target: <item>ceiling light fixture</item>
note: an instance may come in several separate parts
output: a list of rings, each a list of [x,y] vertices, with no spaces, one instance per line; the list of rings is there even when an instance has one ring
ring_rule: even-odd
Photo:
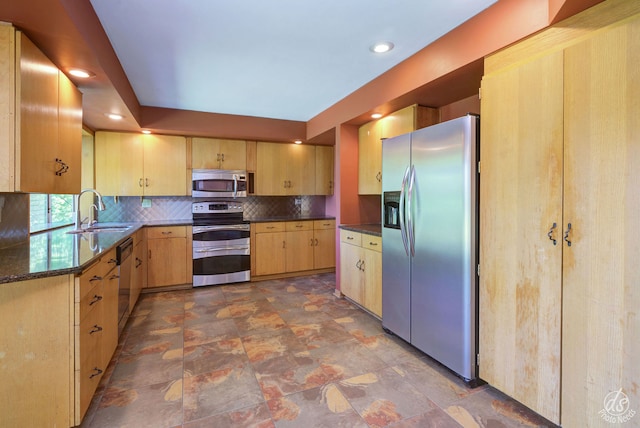
[[[370,47],[370,50],[375,53],[385,53],[393,49],[394,45],[393,43],[389,42],[380,42],[376,43]]]
[[[373,113],[371,116],[371,118],[376,119],[378,119],[382,117],[382,114],[380,113]]]
[[[140,131],[144,134],[151,134],[151,131],[149,130],[145,130],[147,129]]]
[[[122,115],[113,113],[108,113],[110,114],[106,114],[106,116],[113,120],[120,120],[124,118]]]
[[[300,140],[295,140],[294,143],[300,145],[298,144],[302,144],[302,141]]]
[[[94,77],[96,73],[93,73],[87,70],[77,68],[73,68],[68,70],[69,74],[76,77],[81,78],[87,78]]]

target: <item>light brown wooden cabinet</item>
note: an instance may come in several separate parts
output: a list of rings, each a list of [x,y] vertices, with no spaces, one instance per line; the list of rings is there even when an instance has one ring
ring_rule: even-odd
[[[634,291],[640,280],[640,272],[631,261],[640,259],[640,218],[638,188],[640,173],[637,162],[640,104],[621,100],[640,100],[640,85],[636,79],[640,52],[640,16],[639,4],[611,2],[596,6],[551,30],[552,40],[543,33],[487,59],[482,86],[481,190],[480,307],[479,375],[484,380],[554,422],[567,427],[610,426],[600,415],[609,393],[623,392],[631,403],[640,403],[640,393],[636,387],[640,377],[637,360],[640,326],[635,315],[640,302],[640,294]],[[594,29],[593,34],[584,34],[583,28]]]
[[[316,163],[315,168],[315,195],[332,195],[334,187],[334,146],[315,146],[316,151],[315,158]]]
[[[95,133],[95,165],[96,189],[104,195],[117,196],[187,196],[187,175],[186,138],[177,136],[149,135],[133,133],[124,133],[101,131]]]
[[[194,137],[192,140],[192,169],[213,169],[236,170],[247,170],[247,164],[246,160],[247,156],[246,141],[242,140],[234,140]]]
[[[115,248],[100,257],[98,261],[75,278],[75,305],[76,309],[75,326],[75,400],[74,404],[75,424],[79,425],[87,410],[96,389],[112,357],[118,343],[118,278],[116,266]]]
[[[311,195],[315,193],[315,171],[316,163],[314,146],[306,145],[286,144],[263,142],[257,142],[257,164],[255,176],[255,195]]]
[[[335,268],[335,220],[307,220],[303,221],[252,223],[252,276],[258,276],[274,275]]]
[[[66,193],[79,193],[81,185],[82,115],[82,104],[81,93],[70,81],[24,34],[8,24],[0,24],[0,110],[0,191],[9,192]]]
[[[382,272],[381,237],[342,229],[340,233],[340,280],[341,292],[350,299],[379,317],[382,317]]]
[[[359,128],[358,175],[358,193],[362,195],[372,194],[377,195],[381,194],[382,170],[382,140],[404,134],[439,122],[439,114],[437,109],[416,105],[412,105],[387,115],[383,118],[366,123]]]
[[[186,226],[166,226],[162,227],[147,227],[147,288],[186,284],[191,282],[192,278],[189,274],[189,267],[192,262],[192,256],[188,238],[191,237],[190,227]]]
[[[131,285],[129,309],[131,314],[140,295],[142,289],[147,287],[147,249],[146,228],[142,228],[134,234],[133,268],[131,271]]]

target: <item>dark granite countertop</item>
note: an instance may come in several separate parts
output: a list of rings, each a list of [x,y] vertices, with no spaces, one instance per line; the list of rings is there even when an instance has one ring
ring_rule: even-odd
[[[245,220],[252,222],[268,222],[291,221],[319,220],[335,219],[335,217],[322,215],[302,215],[298,216],[282,216],[260,217],[246,217]]]
[[[11,247],[0,249],[0,284],[59,275],[74,274],[79,274],[98,257],[115,247],[142,227],[149,226],[192,225],[192,219],[172,220],[124,223],[101,223],[96,226],[131,226],[125,231],[108,231],[92,233],[71,234],[66,233],[74,228],[72,226],[32,235],[27,241]]]
[[[375,236],[381,236],[381,224],[343,224],[338,227],[341,229],[362,233]]]

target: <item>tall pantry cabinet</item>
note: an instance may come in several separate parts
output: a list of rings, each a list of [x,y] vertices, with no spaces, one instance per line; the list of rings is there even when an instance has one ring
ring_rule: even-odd
[[[636,266],[640,256],[640,102],[640,9],[638,2],[610,1],[596,6],[539,35],[487,58],[482,86],[481,205],[479,377],[563,427],[611,426],[603,415],[606,399],[619,391],[627,395],[631,410],[640,408],[640,370],[636,361],[640,352],[640,290],[640,271]],[[583,28],[604,28],[585,37]]]

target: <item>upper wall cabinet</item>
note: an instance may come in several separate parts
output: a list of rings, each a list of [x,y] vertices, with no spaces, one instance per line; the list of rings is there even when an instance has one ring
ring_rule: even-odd
[[[382,179],[381,166],[382,162],[381,155],[381,139],[390,138],[438,123],[439,117],[437,109],[417,105],[413,105],[397,111],[381,119],[362,125],[359,130],[359,139],[358,194],[381,194],[381,183]]]
[[[149,135],[130,133],[104,132],[97,132],[95,136],[95,161],[96,189],[104,195],[123,196],[184,196],[188,195],[187,179],[186,138],[177,136]]]
[[[198,138],[194,137],[192,140],[192,169],[213,169],[236,170],[247,170],[246,156],[247,158],[246,141],[242,140],[232,140],[208,138]]]
[[[257,142],[257,166],[255,182],[256,195],[315,195],[315,181],[316,155],[315,146],[261,142]]]
[[[79,193],[81,186],[82,118],[82,95],[63,73],[22,33],[10,25],[0,23],[0,191],[9,192],[61,193]]]
[[[315,195],[332,195],[334,186],[334,146],[315,146],[316,153],[315,180]]]

